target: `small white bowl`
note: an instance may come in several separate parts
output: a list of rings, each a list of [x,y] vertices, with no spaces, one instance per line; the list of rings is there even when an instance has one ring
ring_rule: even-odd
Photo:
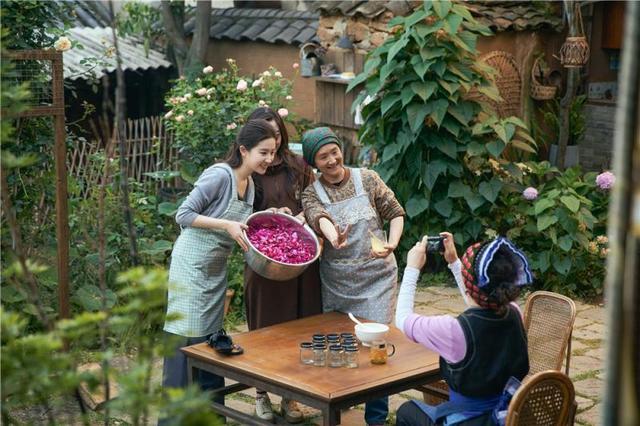
[[[356,336],[361,342],[366,345],[370,344],[373,340],[384,339],[389,331],[389,327],[385,324],[377,323],[369,322],[371,323],[356,324],[354,328]]]

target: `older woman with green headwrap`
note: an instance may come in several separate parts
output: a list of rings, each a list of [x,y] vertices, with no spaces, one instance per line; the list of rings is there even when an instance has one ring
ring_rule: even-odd
[[[365,319],[382,323],[391,323],[396,296],[397,266],[393,252],[400,240],[404,223],[404,211],[392,192],[375,171],[365,169],[345,167],[343,163],[342,143],[327,126],[307,131],[302,138],[303,156],[307,163],[319,170],[321,177],[303,191],[302,200],[307,222],[330,243],[325,245],[320,264],[323,311],[350,312]],[[365,419],[368,425],[384,424],[388,411],[388,400],[383,398],[367,404],[365,408]],[[384,241],[383,223],[390,222],[389,239],[373,252],[370,235]]]

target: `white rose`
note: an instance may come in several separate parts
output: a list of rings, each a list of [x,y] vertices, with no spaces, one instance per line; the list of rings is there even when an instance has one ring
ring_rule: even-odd
[[[258,105],[262,107],[267,104],[265,102],[264,100],[263,100],[259,100]]]
[[[262,75],[266,77],[271,76],[271,75],[270,71],[267,70],[263,72]]]
[[[262,82],[262,78],[260,78],[256,80],[252,83],[252,87],[254,88],[262,85],[263,81]]]
[[[277,71],[274,74],[275,77],[281,78],[283,76],[281,72]]]
[[[242,79],[238,81],[236,89],[239,91],[245,91],[248,87],[248,82]]]
[[[187,113],[188,115],[193,116],[194,112],[193,110],[189,110]]]
[[[178,122],[182,122],[184,120],[184,116],[183,115],[180,115],[176,116],[175,120]]]
[[[184,100],[185,98],[185,101],[191,98],[192,98],[192,94],[190,93],[186,93],[183,98]]]
[[[203,68],[202,72],[205,74],[208,74],[213,73],[213,67],[211,66],[206,66],[208,67]]]
[[[237,124],[235,122],[231,122],[233,123],[227,124],[226,128],[228,129],[226,130],[233,130],[237,128]]]
[[[287,117],[289,113],[287,109],[285,108],[279,108],[277,112],[279,116],[283,118]]]
[[[164,117],[166,119],[170,119],[173,115],[174,114],[173,110],[171,110],[165,114]]]
[[[285,99],[287,100],[291,100],[294,98],[290,95],[287,95]]]
[[[66,51],[70,49],[72,47],[71,42],[69,38],[64,36],[62,36],[58,38],[54,44],[54,46],[55,50],[60,51]]]
[[[207,89],[205,88],[201,88],[197,90],[196,89],[196,94],[200,96],[205,96],[207,93]]]

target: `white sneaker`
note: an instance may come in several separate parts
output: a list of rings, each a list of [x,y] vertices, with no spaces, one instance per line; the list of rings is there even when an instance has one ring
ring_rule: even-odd
[[[299,423],[303,421],[303,415],[296,402],[296,401],[284,398],[282,398],[281,405],[281,413],[285,418],[288,423]]]
[[[261,419],[266,421],[273,422],[274,420],[274,415],[270,400],[268,395],[266,393],[262,395],[258,394],[255,401],[255,412],[257,417]]]

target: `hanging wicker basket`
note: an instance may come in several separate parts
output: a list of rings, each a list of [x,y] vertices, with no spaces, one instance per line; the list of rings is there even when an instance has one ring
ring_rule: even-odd
[[[575,10],[575,24],[578,32],[573,36],[567,37],[560,50],[560,61],[563,66],[567,68],[583,67],[588,61],[590,53],[590,48],[585,35],[580,5],[577,1],[574,6]],[[572,20],[569,17],[570,28]]]
[[[536,79],[536,71],[539,67],[539,58],[537,58],[531,70],[531,77],[530,94],[533,99],[538,100],[550,100],[554,98],[558,88],[555,86],[550,86],[544,85]]]
[[[563,66],[568,68],[584,66],[588,61],[590,53],[590,48],[588,43],[586,37],[582,36],[576,37],[567,37],[560,50],[560,61]]]

